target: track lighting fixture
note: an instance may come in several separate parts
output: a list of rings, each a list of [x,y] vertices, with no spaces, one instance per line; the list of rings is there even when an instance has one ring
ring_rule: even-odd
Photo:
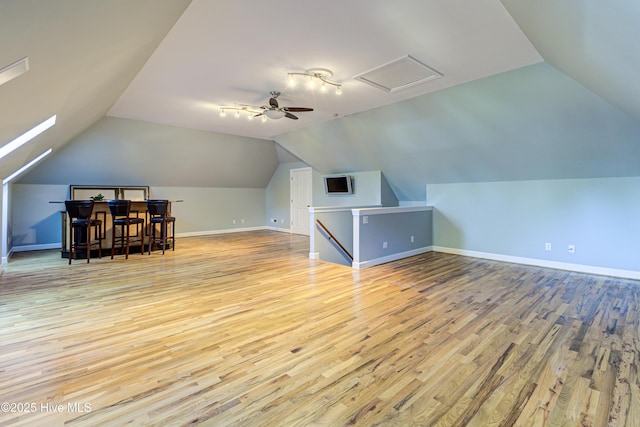
[[[243,113],[247,113],[247,119],[251,121],[254,117],[262,114],[262,111],[260,111],[251,107],[243,106],[224,106],[220,108],[220,117],[226,117],[226,111],[232,111],[236,119],[239,119]]]
[[[342,92],[341,88],[343,84],[330,80],[333,74],[330,70],[321,68],[309,69],[305,72],[292,72],[288,73],[289,86],[296,86],[296,76],[301,76],[307,79],[310,88],[314,88],[316,83],[321,83],[321,91],[324,92],[327,90],[327,85],[334,86],[336,95],[340,95]]]

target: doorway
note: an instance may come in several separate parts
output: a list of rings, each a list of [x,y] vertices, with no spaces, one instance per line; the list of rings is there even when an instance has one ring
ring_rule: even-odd
[[[309,210],[312,200],[312,168],[298,168],[290,170],[290,199],[291,203],[290,214],[290,229],[292,233],[306,235],[310,235],[309,214]]]

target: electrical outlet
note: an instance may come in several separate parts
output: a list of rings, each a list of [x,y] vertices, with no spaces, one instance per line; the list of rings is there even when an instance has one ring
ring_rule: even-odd
[[[246,220],[242,219],[240,220],[243,225],[245,222],[245,221]]]
[[[410,239],[411,243],[414,243],[414,236],[412,235],[411,234]]]
[[[234,218],[232,222],[234,223],[232,224],[236,224],[236,220]]]
[[[568,252],[571,253],[575,253],[576,250],[575,245],[571,244],[569,245],[568,246]]]
[[[547,251],[551,251],[552,249],[551,243],[545,243],[545,250]]]
[[[363,216],[362,218],[363,224],[368,224],[368,216]]]
[[[385,249],[388,247],[388,243],[385,241],[384,243],[383,241],[382,248]]]

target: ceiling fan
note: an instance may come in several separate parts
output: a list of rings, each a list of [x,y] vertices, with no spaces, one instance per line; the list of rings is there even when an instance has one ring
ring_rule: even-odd
[[[299,118],[291,112],[308,112],[313,111],[313,108],[301,107],[285,107],[287,106],[280,107],[277,98],[282,94],[277,91],[270,91],[271,96],[269,99],[269,105],[260,107],[263,110],[262,113],[257,114],[256,117],[263,115],[271,119],[279,119],[283,117],[287,117],[287,118],[296,120]]]

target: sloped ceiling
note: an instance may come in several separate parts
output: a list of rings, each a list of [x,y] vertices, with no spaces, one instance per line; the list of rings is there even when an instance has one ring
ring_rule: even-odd
[[[540,63],[369,111],[277,136],[276,141],[320,171],[326,173],[371,170],[381,170],[399,199],[412,201],[425,200],[425,183],[440,183],[631,176],[640,175],[640,122],[627,115],[547,63]]]
[[[501,0],[504,5],[545,60],[635,119],[640,121],[640,44],[640,2],[633,0],[618,0],[614,2],[604,2],[596,0],[542,0],[531,2],[516,0]]]
[[[155,0],[51,0],[3,0],[0,4],[0,64],[7,64],[29,54],[33,68],[26,74],[0,87],[0,107],[3,112],[0,141],[7,141],[56,112],[60,118],[56,127],[0,162],[0,176],[5,176],[49,147],[59,148],[106,115],[216,132],[275,140],[281,147],[322,172],[381,170],[402,200],[424,200],[425,183],[640,175],[640,102],[640,49],[638,45],[640,6],[633,0],[619,0],[613,3],[583,0],[521,2],[516,0],[400,0],[396,2],[361,0],[330,0],[314,7],[300,1],[238,2]],[[267,91],[285,89],[285,72],[314,67],[329,67],[346,87],[340,101],[298,88],[282,94],[286,105],[314,106],[317,110],[297,121],[280,120],[261,128],[217,118],[219,105],[236,103],[259,104],[266,102]],[[390,95],[353,80],[354,75],[406,54],[412,54],[442,72],[444,78]]]
[[[381,169],[401,200],[424,200],[425,183],[634,176],[640,175],[640,74],[640,48],[636,42],[640,37],[640,3],[629,0],[618,1],[613,4],[590,0],[525,2],[514,0],[502,0],[504,5],[546,62],[468,83],[371,111],[276,136],[275,140],[319,170],[327,173],[375,169]]]
[[[33,141],[0,160],[0,177],[6,177],[51,147],[55,152],[104,116],[135,76],[187,6],[191,0],[110,0],[106,1],[88,0],[1,0],[0,5],[0,68],[28,55],[31,67],[28,72],[0,86],[0,140],[3,145],[57,113],[57,124]]]
[[[266,188],[278,164],[278,153],[272,141],[184,128],[135,120],[117,118],[105,116],[95,124],[24,177],[22,183],[41,183],[67,185],[80,182],[84,184],[105,183],[112,185],[144,185],[173,187]]]

